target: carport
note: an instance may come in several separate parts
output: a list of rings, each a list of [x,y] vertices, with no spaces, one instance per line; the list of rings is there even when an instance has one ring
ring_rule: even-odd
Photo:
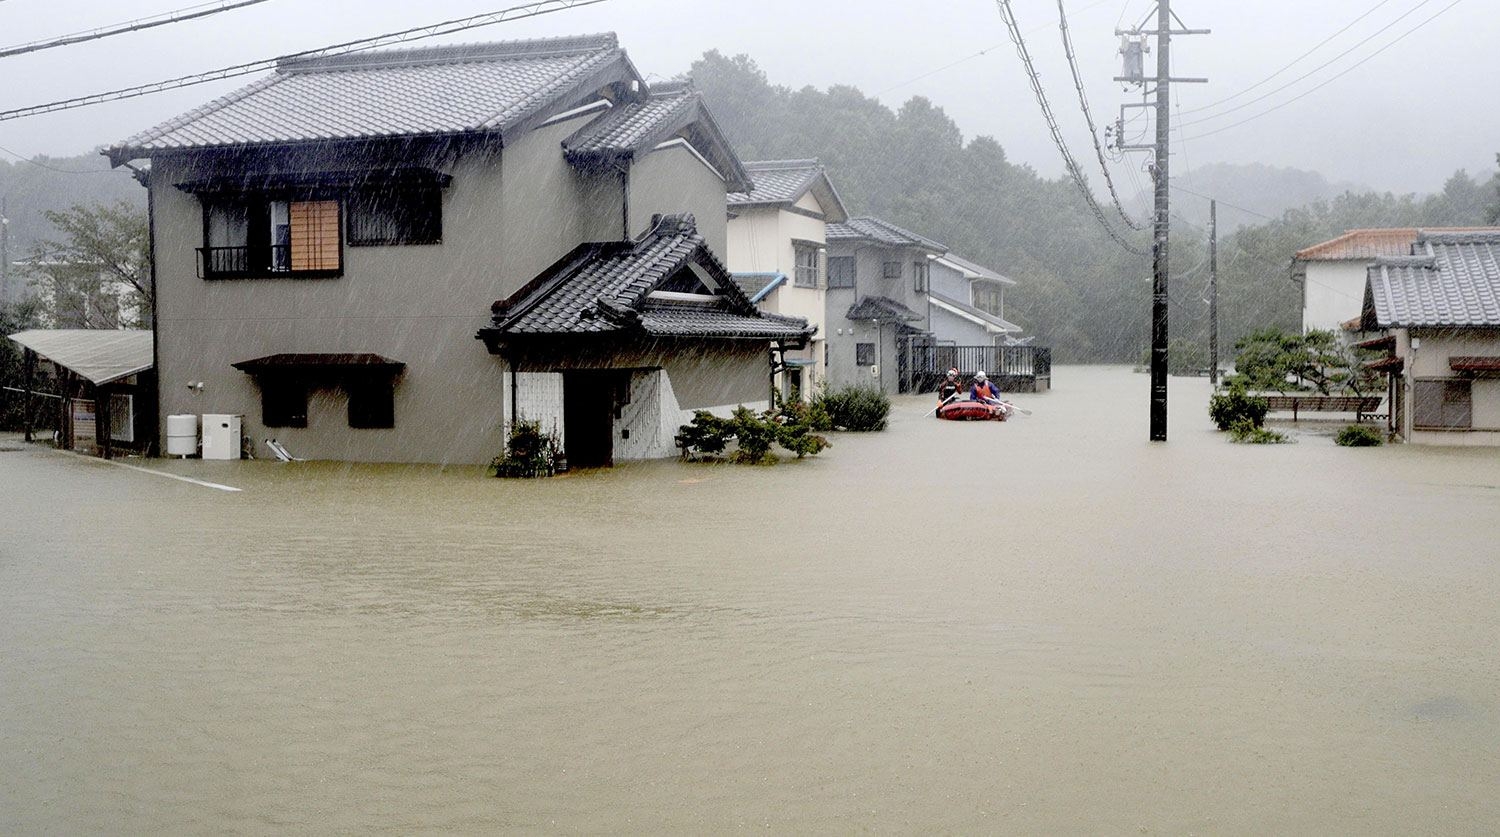
[[[54,399],[58,417],[59,447],[112,457],[117,447],[147,453],[156,427],[156,384],[153,359],[153,332],[146,330],[33,329],[8,336],[23,349],[24,382],[22,391],[25,438],[31,440],[40,397]],[[37,390],[38,363],[50,365],[56,392],[46,393]]]

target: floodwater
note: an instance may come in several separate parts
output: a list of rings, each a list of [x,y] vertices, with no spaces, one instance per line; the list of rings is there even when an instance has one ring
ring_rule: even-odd
[[[1171,443],[1147,443],[1147,378],[1122,369],[1058,368],[1056,392],[1015,398],[1036,415],[997,425],[925,419],[929,399],[901,399],[886,434],[840,435],[821,458],[769,468],[655,462],[540,481],[491,481],[468,469],[313,464],[166,462],[159,467],[243,488],[232,494],[39,449],[0,454],[0,833],[540,831],[983,831],[1095,833],[1495,833],[1500,816],[1500,451],[1336,448],[1324,430],[1298,430],[1298,445],[1231,446],[1207,424],[1207,381],[1173,378]]]

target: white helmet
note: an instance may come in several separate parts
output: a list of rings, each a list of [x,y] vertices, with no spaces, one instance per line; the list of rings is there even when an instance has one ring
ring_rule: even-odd
[[[986,373],[982,370],[976,371],[975,378],[977,380],[981,380],[981,381],[986,379]]]

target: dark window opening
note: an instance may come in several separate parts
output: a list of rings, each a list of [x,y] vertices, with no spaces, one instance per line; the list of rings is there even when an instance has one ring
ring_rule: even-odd
[[[874,343],[856,343],[856,365],[861,366],[873,366],[876,362],[876,347]]]
[[[832,256],[827,259],[828,279],[828,288],[856,288],[856,279],[855,258],[851,256]]]
[[[204,278],[291,275],[335,276],[341,274],[340,207],[338,200],[284,200],[261,195],[213,198],[205,201],[202,271]]]
[[[348,423],[351,428],[362,429],[386,429],[394,427],[394,385],[392,380],[381,379],[379,380],[352,380],[347,384],[348,396]]]
[[[924,261],[913,261],[913,270],[914,279],[913,288],[915,292],[922,293],[928,291],[928,264]]]
[[[351,246],[396,245],[424,245],[440,243],[442,238],[441,192],[438,188],[367,190],[355,194],[350,201],[348,216],[348,241]]]
[[[284,427],[305,428],[307,424],[308,402],[308,385],[303,381],[291,379],[270,379],[262,378],[259,382],[262,398],[262,423],[268,427]]]
[[[901,279],[903,270],[902,263],[898,261],[888,261],[883,263],[883,278],[888,279]]]

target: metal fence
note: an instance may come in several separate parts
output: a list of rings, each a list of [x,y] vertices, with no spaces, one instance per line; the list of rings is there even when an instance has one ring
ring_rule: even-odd
[[[914,342],[901,345],[898,355],[901,392],[925,392],[935,390],[949,368],[957,368],[965,381],[981,369],[1003,391],[1034,391],[1050,388],[1051,368],[1051,352],[1049,347],[1025,346],[961,346],[926,344]]]

